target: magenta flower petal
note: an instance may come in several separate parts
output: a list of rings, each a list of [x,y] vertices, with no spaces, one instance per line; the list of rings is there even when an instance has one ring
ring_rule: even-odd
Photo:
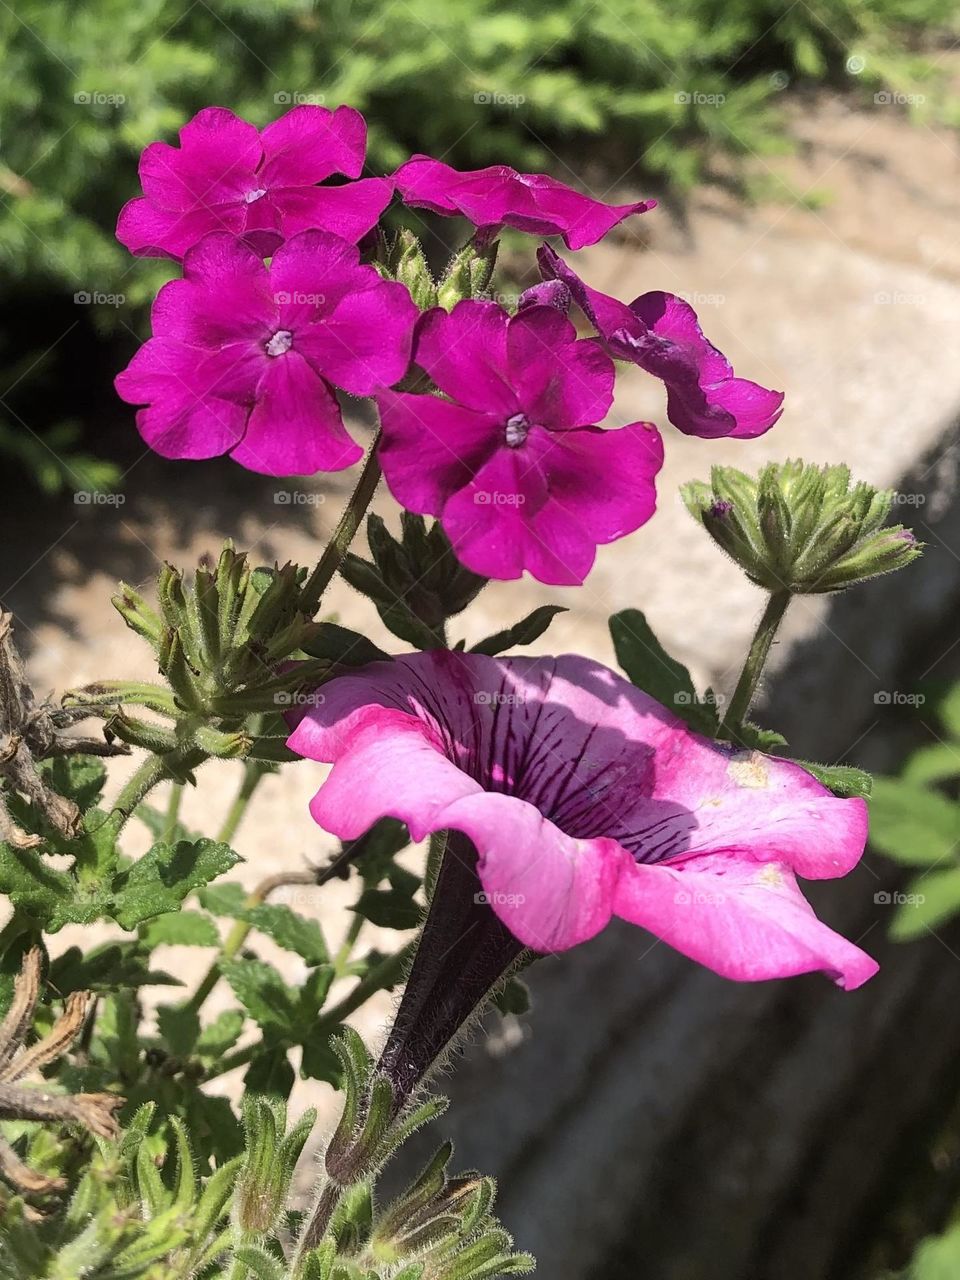
[[[379,178],[367,178],[339,186],[283,188],[275,193],[272,203],[281,219],[285,233],[288,237],[305,230],[318,229],[331,232],[355,244],[374,227],[393,196],[392,182]]]
[[[373,227],[392,196],[390,180],[372,179],[339,187],[319,188],[315,184],[339,173],[355,178],[363,169],[367,127],[358,112],[344,106],[333,112],[320,106],[298,106],[260,131],[224,108],[211,107],[199,112],[180,132],[179,148],[160,141],[146,148],[141,158],[140,173],[144,196],[127,204],[121,213],[116,236],[135,255],[181,257],[204,236],[217,230],[238,234],[261,256],[270,256],[285,240],[303,230],[319,227],[356,241]]]
[[[740,439],[758,436],[774,425],[782,412],[783,394],[735,376],[731,363],[705,338],[693,307],[674,295],[656,291],[641,296],[628,306],[586,285],[563,259],[544,244],[538,255],[544,277],[562,282],[595,327],[611,355],[632,362],[663,381],[667,389],[667,412],[671,422],[685,433],[705,437],[733,436]]]
[[[263,163],[260,174],[264,187],[309,187],[337,173],[356,179],[362,172],[366,149],[366,124],[362,115],[353,108],[342,106],[333,111],[319,105],[299,105],[265,127],[260,134],[263,151]]]
[[[876,973],[879,966],[870,956],[822,923],[802,895],[791,870],[772,861],[761,864],[732,852],[697,856],[673,865],[633,865],[619,881],[614,908],[615,914],[652,932],[675,949],[729,979],[747,981],[787,977],[821,969],[847,991],[859,987]]]
[[[452,399],[410,394],[380,396],[383,435],[380,456],[386,480],[396,498],[412,511],[438,516],[461,561],[477,573],[510,580],[526,571],[543,582],[568,585],[582,582],[593,564],[597,546],[633,531],[650,518],[655,506],[654,477],[663,460],[657,431],[643,424],[608,432],[593,429],[610,407],[614,376],[612,363],[594,340],[578,340],[573,326],[554,307],[531,306],[512,318],[491,302],[464,301],[448,314],[439,309],[426,314],[418,330],[414,359]]]
[[[415,360],[428,374],[440,390],[466,407],[486,411],[514,412],[518,406],[517,397],[510,384],[507,350],[507,334],[510,318],[507,312],[494,302],[463,300],[448,314],[439,307],[427,313],[419,324],[416,337]]]
[[[180,130],[180,148],[161,142],[152,143],[143,152],[140,163],[140,176],[145,196],[166,209],[187,212],[200,205],[209,206],[242,199],[247,191],[261,158],[261,146],[257,129],[225,108],[210,107],[202,110]]]
[[[418,514],[441,516],[449,493],[466,488],[478,470],[495,450],[499,417],[436,397],[387,391],[377,396],[383,431],[379,452],[381,465],[389,471],[391,492],[400,504]]]
[[[390,814],[408,823],[414,840],[447,827],[466,833],[479,852],[477,869],[494,911],[520,941],[539,950],[563,949],[594,934],[615,914],[642,925],[678,949],[721,974],[746,981],[823,969],[849,989],[866,980],[876,969],[874,961],[818,921],[795,887],[794,872],[834,877],[849,871],[862,854],[866,834],[864,802],[836,798],[797,766],[707,740],[612,671],[580,657],[505,659],[437,650],[375,664],[327,683],[288,741],[297,753],[334,766],[310,807],[317,822],[342,839],[356,838],[378,818]]]
[[[575,191],[564,184],[545,175],[520,173],[506,166],[494,166],[481,170],[460,172],[429,156],[415,155],[392,175],[397,188],[408,205],[425,208],[442,215],[461,214],[479,227],[497,228],[506,225],[537,235],[561,235],[568,248],[577,249],[597,242],[610,230],[630,215],[648,211],[656,202],[642,201],[620,206],[611,206]]]
[[[407,369],[418,312],[404,286],[382,280],[374,268],[360,263],[358,249],[328,232],[306,232],[283,245],[268,268],[251,248],[233,236],[214,233],[189,250],[184,260],[184,278],[163,287],[153,308],[154,336],[117,380],[117,390],[127,402],[148,405],[137,417],[143,437],[167,457],[207,457],[226,452],[249,469],[273,475],[304,474],[352,466],[362,452],[345,430],[331,383],[357,394],[369,394],[399,379]]]
[[[319,471],[336,471],[356,463],[364,452],[344,429],[338,403],[329,386],[294,349],[281,358],[272,360],[267,366],[257,391],[257,401],[251,413],[243,439],[232,451],[233,459],[251,471],[271,475],[309,475]]]

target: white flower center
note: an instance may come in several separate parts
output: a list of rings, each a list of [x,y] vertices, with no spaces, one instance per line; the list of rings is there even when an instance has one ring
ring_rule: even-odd
[[[525,442],[529,431],[529,422],[525,415],[521,413],[512,416],[507,421],[505,428],[505,443],[512,448],[517,448]]]
[[[251,204],[263,197],[266,193],[266,189],[262,188],[258,188],[247,192],[243,198],[245,203]]]
[[[293,335],[291,331],[287,330],[278,330],[269,340],[266,344],[266,353],[272,357],[280,356],[290,350],[293,340]]]

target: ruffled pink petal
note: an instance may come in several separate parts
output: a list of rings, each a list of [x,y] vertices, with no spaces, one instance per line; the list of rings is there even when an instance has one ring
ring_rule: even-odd
[[[406,287],[399,283],[380,281],[373,269],[369,267],[369,288],[342,298],[331,311],[317,317],[317,322],[297,328],[296,345],[317,372],[352,394],[365,396],[381,390],[400,380],[409,368],[414,328],[420,314]]]
[[[772,861],[762,864],[734,854],[714,853],[691,858],[677,864],[629,865],[618,881],[613,908],[615,914],[645,928],[678,951],[727,978],[746,981],[786,977],[823,970],[847,991],[860,986],[876,973],[879,966],[870,956],[823,924],[800,893],[791,870]]]
[[[153,338],[142,346],[126,369],[117,376],[115,383],[119,396],[128,403],[148,405],[137,413],[138,430],[147,444],[162,456],[170,458],[204,459],[224,454],[239,440],[245,430],[248,409],[212,395],[196,349],[168,339]]]
[[[667,389],[668,418],[683,432],[708,438],[726,436],[744,438],[758,436],[774,425],[782,411],[783,394],[735,377],[729,361],[704,336],[693,308],[676,296],[659,292],[644,294],[628,306],[586,285],[560,256],[544,244],[537,254],[543,276],[564,283],[614,356],[632,362],[663,381]]]
[[[356,243],[374,227],[393,196],[393,185],[388,179],[368,178],[337,186],[297,188],[278,188],[271,193],[272,202],[281,213],[284,235],[288,237],[305,230],[320,229],[335,234],[352,243]]]
[[[266,340],[275,331],[278,311],[270,295],[269,277],[262,262],[252,250],[236,237],[214,233],[189,250],[184,260],[184,279],[167,282],[156,297],[151,313],[153,334],[180,340],[202,348],[216,349],[225,344],[242,340]]]
[[[261,133],[264,160],[259,176],[264,187],[310,186],[336,173],[356,179],[362,171],[366,147],[366,125],[361,113],[344,105],[332,111],[324,106],[298,105],[264,128]]]
[[[439,308],[429,311],[418,325],[414,358],[443,392],[464,406],[482,411],[502,412],[504,420],[520,408],[515,389],[511,386],[507,349],[507,335],[510,317],[498,304],[486,301],[462,300],[448,313]]]
[[[297,234],[278,249],[270,264],[269,275],[271,296],[279,308],[279,317],[284,327],[293,327],[312,320],[319,314],[329,314],[342,299],[354,293],[366,291],[381,280],[375,269],[360,262],[360,252],[355,244],[325,230],[311,230]]]
[[[597,243],[614,227],[632,215],[644,213],[655,207],[656,201],[648,200],[619,205],[609,205],[571,189],[564,184],[544,175],[522,175],[520,180],[529,185],[534,192],[539,210],[561,233],[568,249],[575,250]]]
[[[472,477],[497,447],[502,431],[499,417],[461,406],[434,396],[388,392],[380,393],[377,400],[383,430],[379,451],[379,458],[388,487],[399,503],[415,513],[439,516],[448,497],[468,485]]]
[[[210,107],[202,110],[181,129],[179,149],[161,141],[150,144],[143,152],[140,163],[140,178],[145,195],[164,208],[183,212],[199,206],[209,207],[242,199],[246,193],[257,188],[255,172],[261,157],[260,137],[256,128],[225,108]]]
[[[511,319],[508,329],[507,354],[512,384],[522,407],[531,422],[557,429],[594,425],[602,421],[612,404],[615,373],[613,364],[598,343],[589,340],[577,341],[575,328],[557,309],[547,306],[528,307]]]
[[[121,210],[116,229],[117,240],[133,254],[144,257],[165,257],[182,258],[186,251],[205,235],[214,230],[222,230],[237,234],[243,229],[245,215],[243,204],[230,204],[218,206],[216,210],[201,208],[183,212],[166,209],[146,198],[141,197],[130,201]]]
[[[291,350],[269,359],[257,392],[258,397],[242,441],[231,451],[234,460],[250,470],[269,475],[308,475],[320,471],[342,470],[359,460],[363,451],[345,430],[337,401],[329,387],[296,351]]]
[[[449,194],[462,176],[445,163],[422,154],[417,154],[398,168],[391,177],[405,203],[418,207],[425,207],[436,213],[450,215],[458,212],[458,206]]]

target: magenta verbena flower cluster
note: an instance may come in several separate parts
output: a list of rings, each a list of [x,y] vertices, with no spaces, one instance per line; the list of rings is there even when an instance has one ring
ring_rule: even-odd
[[[627,304],[593,290],[546,244],[538,255],[543,282],[522,294],[513,313],[489,296],[466,296],[450,310],[417,307],[404,283],[386,278],[376,259],[375,230],[390,201],[473,222],[475,246],[488,246],[503,226],[540,236],[561,236],[570,250],[593,244],[624,219],[652,208],[652,200],[611,207],[544,175],[521,174],[502,165],[463,174],[427,156],[415,156],[388,177],[362,178],[367,126],[355,109],[300,105],[260,131],[224,108],[205,108],[181,130],[179,148],[158,141],[144,151],[139,169],[144,193],[121,211],[117,236],[134,254],[180,259],[184,275],[161,289],[152,308],[153,334],[116,381],[121,397],[140,408],[137,423],[146,443],[165,457],[202,459],[227,454],[250,470],[272,475],[306,475],[350,467],[362,453],[344,426],[337,391],[375,399],[381,415],[380,460],[389,489],[409,511],[438,518],[464,565],[485,577],[516,578],[526,571],[547,584],[582,584],[598,547],[638,529],[655,511],[655,478],[664,458],[660,433],[650,422],[601,428],[614,400],[614,358],[633,362],[665,383],[668,419],[682,431],[701,436],[756,437],[777,421],[783,396],[734,375],[728,360],[704,337],[692,307],[674,295],[652,291]],[[581,339],[566,314],[575,303],[597,334]]]

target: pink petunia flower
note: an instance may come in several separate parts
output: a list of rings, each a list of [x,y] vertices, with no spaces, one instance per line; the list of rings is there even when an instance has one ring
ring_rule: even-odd
[[[358,248],[324,231],[307,231],[284,243],[267,267],[253,250],[229,233],[212,233],[185,255],[184,278],[164,285],[152,310],[153,334],[115,381],[119,395],[129,403],[148,406],[137,413],[137,425],[146,443],[164,457],[200,459],[228,453],[247,469],[276,476],[339,470],[356,462],[363,452],[345,430],[333,386],[366,397],[402,378],[408,366],[418,311],[404,285],[383,281],[374,268],[360,264]]]
[[[753,439],[773,427],[782,412],[783,393],[767,389],[751,381],[736,377],[729,361],[702,333],[694,308],[673,294],[656,291],[639,296],[629,306],[586,285],[568,264],[545,244],[537,254],[545,281],[561,283],[589,319],[614,357],[632,362],[664,382],[667,389],[667,414],[671,422],[686,434],[710,438],[725,436]],[[528,291],[530,304],[537,305],[543,300],[542,285]],[[562,305],[564,294],[554,293],[553,299]]]
[[[608,205],[576,191],[553,178],[538,174],[521,174],[507,166],[500,165],[463,173],[424,154],[415,155],[394,173],[392,179],[406,204],[426,208],[439,215],[462,215],[490,236],[504,225],[541,236],[560,235],[571,251],[596,243],[627,217],[653,209],[657,201],[649,200],[617,206]]]
[[[525,569],[543,583],[581,584],[593,564],[597,547],[633,531],[652,516],[655,506],[654,478],[662,463],[662,443],[654,426],[640,422],[611,431],[596,428],[611,406],[615,368],[595,340],[578,340],[573,325],[555,308],[537,305],[512,318],[493,302],[470,300],[459,302],[450,314],[438,309],[426,314],[418,330],[415,359],[447,397],[390,392],[378,396],[383,429],[380,458],[386,480],[396,499],[411,511],[439,518],[461,561],[476,573],[505,580],[519,577]]]
[[[819,920],[798,889],[796,878],[827,879],[847,875],[861,858],[867,834],[866,805],[859,799],[838,799],[796,764],[712,741],[692,732],[678,717],[608,669],[583,657],[499,658],[437,650],[377,663],[323,685],[324,701],[310,708],[288,741],[293,751],[334,767],[310,805],[318,824],[345,841],[357,838],[385,814],[406,822],[414,841],[445,828],[464,833],[475,849],[478,897],[518,942],[538,952],[562,951],[595,936],[615,916],[642,926],[680,952],[725,977],[748,982],[822,970],[850,991],[876,973],[876,961]],[[430,914],[466,912],[464,904],[440,903],[438,887]]]
[[[222,107],[206,107],[180,130],[180,148],[158,141],[144,149],[139,168],[144,196],[128,202],[121,212],[116,233],[121,243],[137,256],[168,256],[179,259],[208,233],[221,229],[241,236],[262,256],[268,256],[286,239],[305,229],[327,230],[355,243],[375,225],[393,195],[393,182],[382,178],[365,179],[344,185],[320,187],[315,185],[338,173],[356,179],[363,169],[367,125],[355,109],[300,105],[261,130]]]

